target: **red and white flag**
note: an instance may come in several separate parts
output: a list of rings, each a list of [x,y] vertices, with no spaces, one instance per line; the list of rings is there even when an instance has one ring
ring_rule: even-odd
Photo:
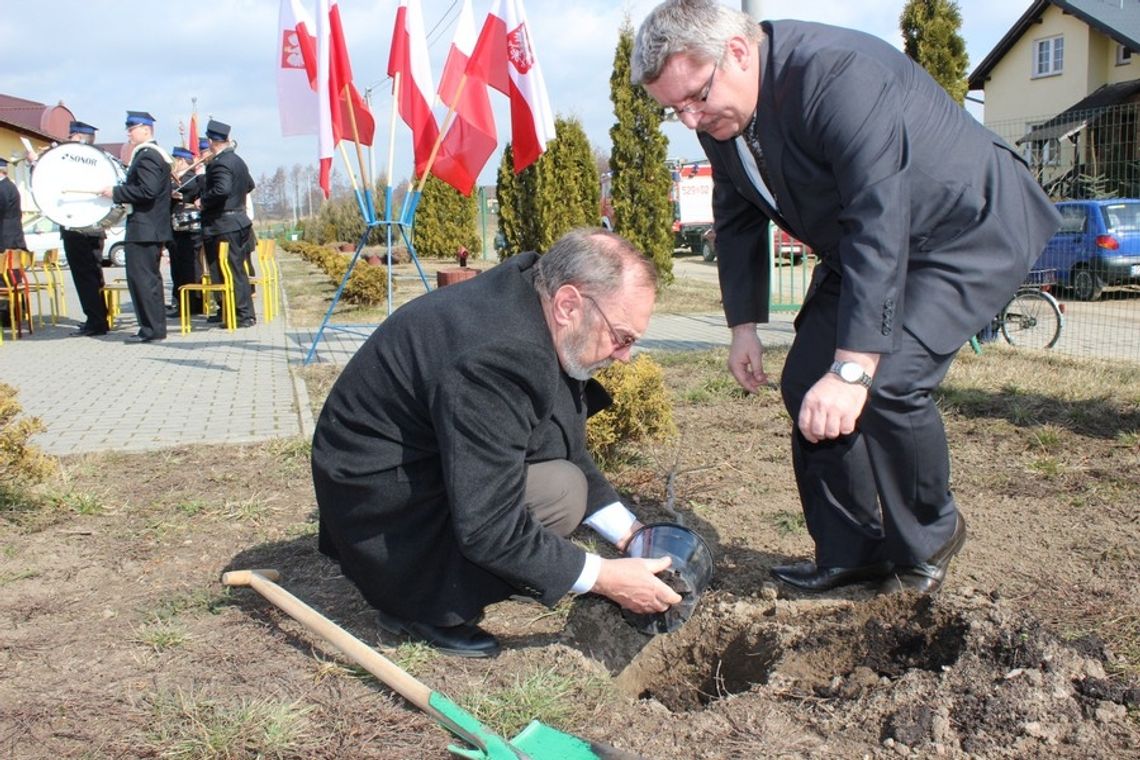
[[[196,109],[190,117],[189,126],[189,145],[183,147],[187,147],[193,156],[197,157],[200,153],[199,144],[199,140],[198,119]]]
[[[451,108],[454,104],[454,118],[442,142],[432,173],[465,195],[470,195],[480,173],[497,146],[496,128],[486,85],[482,80],[469,77],[459,90],[476,40],[474,21],[470,0],[464,0],[455,34],[442,75],[438,93],[443,103]]]
[[[283,136],[308,135],[318,133],[318,115],[317,93],[314,86],[316,77],[316,45],[313,18],[298,0],[281,0],[279,20],[277,59],[277,87],[280,122]],[[196,141],[192,136],[190,149],[197,153]]]
[[[331,0],[329,11],[329,22],[332,62],[330,73],[331,86],[339,101],[334,108],[334,127],[336,138],[357,141],[364,145],[372,145],[375,128],[373,117],[363,98],[354,86],[351,66],[345,41],[337,0]],[[355,121],[355,132],[353,127]]]
[[[401,119],[412,129],[416,176],[422,176],[439,132],[438,124],[431,110],[432,93],[432,78],[421,7],[419,0],[400,0],[394,27],[387,72],[393,78],[400,74],[398,98],[398,109]]]
[[[555,137],[555,123],[544,80],[535,54],[522,0],[495,0],[482,29],[467,67],[467,74],[482,81],[509,96],[511,104],[512,148],[516,174],[532,163],[545,151],[547,143]]]

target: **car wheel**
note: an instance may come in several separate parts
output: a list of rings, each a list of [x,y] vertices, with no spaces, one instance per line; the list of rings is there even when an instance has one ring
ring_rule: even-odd
[[[709,262],[715,261],[716,257],[715,245],[706,240],[702,242],[702,257],[704,261]]]
[[[117,267],[125,267],[126,261],[126,255],[125,246],[121,244],[115,244],[111,248],[109,256],[111,265]]]
[[[1095,272],[1087,268],[1082,267],[1073,271],[1071,278],[1071,285],[1075,299],[1083,301],[1095,301],[1100,297],[1105,286],[1103,279]]]

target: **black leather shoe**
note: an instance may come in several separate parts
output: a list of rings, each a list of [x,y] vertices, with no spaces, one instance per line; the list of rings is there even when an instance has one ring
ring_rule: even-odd
[[[68,337],[91,337],[105,335],[107,334],[107,329],[94,329],[87,326],[82,326],[72,332],[68,333]]]
[[[921,593],[930,594],[939,590],[945,578],[951,560],[960,551],[966,540],[966,524],[964,518],[959,513],[954,532],[948,542],[925,562],[911,567],[897,567],[895,572],[880,585],[879,592],[885,594],[911,590]]]
[[[154,336],[145,337],[136,335],[127,338],[125,342],[128,344],[140,344],[156,342],[165,340],[165,336],[160,337]]]
[[[250,318],[243,320],[239,321],[238,328],[247,328],[252,327],[256,325],[256,318]]]
[[[454,626],[436,626],[415,621],[406,621],[378,611],[379,625],[383,630],[393,634],[402,635],[427,644],[443,653],[462,657],[477,658],[494,657],[502,650],[496,637],[472,623],[465,623]]]
[[[892,569],[892,565],[886,562],[856,567],[818,567],[814,562],[804,561],[795,564],[774,566],[770,571],[773,577],[791,586],[808,591],[825,591],[841,586],[872,580],[880,580],[888,576]]]
[[[206,321],[209,323],[220,323],[224,320],[221,314],[214,314],[209,316],[208,316]]]

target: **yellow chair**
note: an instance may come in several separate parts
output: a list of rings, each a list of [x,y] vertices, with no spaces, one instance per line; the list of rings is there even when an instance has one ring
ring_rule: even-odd
[[[50,279],[52,286],[52,296],[55,300],[55,306],[58,316],[66,318],[68,316],[66,298],[65,281],[62,269],[60,265],[60,252],[58,248],[52,248],[45,252],[42,259],[42,268]]]
[[[106,305],[108,329],[113,329],[116,320],[121,312],[121,304],[120,293],[129,291],[129,286],[126,280],[122,278],[118,278],[111,283],[105,285],[100,289]]]
[[[236,300],[232,282],[233,276],[228,259],[228,243],[222,240],[219,244],[218,258],[222,279],[220,284],[210,283],[209,274],[204,274],[201,283],[182,285],[179,292],[180,306],[180,322],[181,332],[185,334],[191,331],[189,300],[190,293],[196,291],[201,293],[204,306],[210,293],[219,293],[222,297],[222,320],[227,330],[236,330]]]
[[[52,273],[42,263],[36,263],[35,254],[26,250],[19,251],[22,267],[26,275],[26,284],[30,293],[35,295],[36,301],[36,309],[39,314],[39,323],[42,328],[44,324],[43,294],[46,294],[48,298],[51,323],[54,327],[58,322],[58,307],[56,295],[56,289]]]
[[[246,269],[251,286],[256,285],[260,286],[263,303],[262,316],[265,322],[272,321],[280,310],[279,269],[277,265],[275,253],[276,243],[275,239],[259,239],[256,248],[257,258],[262,275],[253,277],[247,264]]]
[[[23,251],[16,249],[6,249],[3,255],[3,267],[0,273],[3,284],[0,294],[6,298],[8,303],[9,326],[13,340],[22,337],[24,321],[26,317],[29,335],[34,333],[31,311],[31,290],[28,283],[28,276],[23,267]],[[0,335],[2,335],[2,327],[0,327]]]

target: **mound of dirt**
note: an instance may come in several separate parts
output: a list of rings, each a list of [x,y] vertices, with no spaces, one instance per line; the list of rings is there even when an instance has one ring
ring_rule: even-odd
[[[629,743],[649,757],[667,757],[681,730],[687,746],[707,749],[685,757],[732,757],[731,745],[758,731],[791,740],[799,752],[857,758],[876,745],[898,756],[1059,757],[1135,757],[1140,737],[1126,710],[1140,706],[1140,687],[1106,678],[1103,647],[1075,646],[1059,641],[1028,615],[971,589],[932,597],[908,594],[877,597],[861,603],[847,599],[781,600],[774,586],[766,585],[759,597],[739,598],[725,591],[708,594],[688,623],[674,633],[649,638],[620,623],[620,612],[604,601],[582,600],[571,614],[564,634],[577,646],[589,645],[589,655],[605,664],[621,691],[638,701],[640,720],[625,732]]]

